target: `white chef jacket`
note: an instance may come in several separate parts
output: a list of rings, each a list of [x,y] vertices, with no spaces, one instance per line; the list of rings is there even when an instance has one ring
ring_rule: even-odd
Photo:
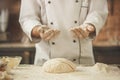
[[[108,13],[108,11],[107,0],[22,0],[21,3],[20,17],[19,20],[22,28],[24,32],[28,35],[30,39],[34,41],[38,40],[40,41],[36,43],[36,45],[35,64],[40,65],[41,65],[47,60],[53,58],[66,58],[76,63],[85,64],[93,64],[95,63],[92,48],[92,37],[89,37],[84,39],[80,39],[74,38],[69,30],[69,29],[73,27],[80,26],[81,24],[85,24],[89,23],[94,25],[96,29],[95,34],[92,35],[95,36],[97,35],[104,24],[106,20]],[[49,41],[39,40],[41,39],[35,39],[31,37],[31,33],[32,29],[37,25],[47,25],[51,28],[57,29],[61,31],[59,35],[56,38]]]

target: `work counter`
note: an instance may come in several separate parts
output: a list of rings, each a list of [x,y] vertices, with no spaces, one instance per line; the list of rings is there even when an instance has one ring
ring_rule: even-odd
[[[48,73],[43,71],[41,66],[27,65],[20,65],[20,66],[13,70],[11,71],[13,72],[11,72],[14,79],[15,80],[120,80],[120,69],[118,67],[114,66],[110,66],[106,67],[102,66],[101,65],[96,67],[97,66],[79,66],[81,65],[77,66],[77,67],[75,72],[65,73],[58,74],[54,73],[55,74],[51,73]]]

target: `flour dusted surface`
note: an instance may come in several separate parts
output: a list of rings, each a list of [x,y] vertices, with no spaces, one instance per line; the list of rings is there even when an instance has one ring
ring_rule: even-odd
[[[105,64],[99,63],[97,64],[96,64],[93,66],[78,66],[75,72],[66,73],[56,74],[48,73],[44,72],[40,66],[35,66],[31,65],[27,66],[21,66],[16,69],[12,71],[14,78],[14,80],[120,80],[120,69],[114,66],[109,66]]]

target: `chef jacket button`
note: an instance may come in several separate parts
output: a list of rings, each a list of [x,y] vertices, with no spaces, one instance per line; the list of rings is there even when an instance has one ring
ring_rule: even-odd
[[[52,45],[55,45],[55,42],[52,42]]]
[[[77,3],[80,1],[76,0],[76,4]]]
[[[76,40],[73,40],[74,43],[76,43]]]
[[[51,2],[52,1],[48,1],[49,5]]]
[[[73,59],[73,61],[76,61],[76,59]]]
[[[78,21],[74,21],[75,25],[77,22]]]
[[[52,25],[53,25],[53,22],[49,23]]]

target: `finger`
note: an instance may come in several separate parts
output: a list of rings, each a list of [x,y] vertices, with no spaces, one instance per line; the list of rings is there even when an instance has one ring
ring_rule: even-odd
[[[81,39],[85,38],[81,33],[79,30],[80,29],[75,29],[75,31],[78,37]]]
[[[81,36],[82,34],[84,38],[88,37],[89,33],[85,30],[84,30],[81,28],[78,29],[81,34]]]
[[[44,34],[43,39],[47,38],[50,34],[54,32],[54,30],[52,29],[47,30]]]
[[[45,32],[47,30],[51,28],[47,27],[42,27]]]
[[[37,30],[37,32],[42,33],[45,31],[41,28],[43,27],[38,27]]]
[[[60,31],[55,29],[54,30],[54,34],[56,35],[60,34]]]
[[[53,38],[55,34],[54,33],[53,31],[50,35],[45,38],[46,41],[48,41]]]
[[[71,28],[71,32],[73,33],[73,37],[78,38],[79,38],[78,34],[77,34],[75,29],[77,28]]]
[[[73,30],[72,30],[75,35],[76,38],[81,38],[81,36],[79,32],[75,29]]]
[[[74,33],[74,28],[69,28],[71,29],[67,30],[71,32],[73,37],[76,38],[78,38],[75,32]]]
[[[56,37],[60,32],[59,30],[53,29],[53,31],[47,38],[46,36],[46,40],[49,40]]]
[[[44,34],[44,33],[40,33],[40,36],[43,40]]]
[[[42,25],[41,27],[45,30],[51,29],[46,25]]]
[[[46,25],[42,25],[41,28],[40,32],[43,33],[44,33],[49,29],[51,29]]]
[[[39,34],[42,39],[44,31],[41,27],[40,27],[38,30]]]
[[[89,26],[86,27],[89,32],[94,32],[95,28],[92,26],[87,25]]]
[[[70,29],[71,33],[72,31],[73,37],[78,38],[76,34],[73,29]]]
[[[72,31],[74,30],[79,28],[78,27],[74,27],[69,30]]]
[[[82,31],[78,29],[81,27],[74,27],[76,28],[72,28],[71,31],[74,32],[77,37],[77,38],[84,39],[86,36],[84,30],[82,30]]]

